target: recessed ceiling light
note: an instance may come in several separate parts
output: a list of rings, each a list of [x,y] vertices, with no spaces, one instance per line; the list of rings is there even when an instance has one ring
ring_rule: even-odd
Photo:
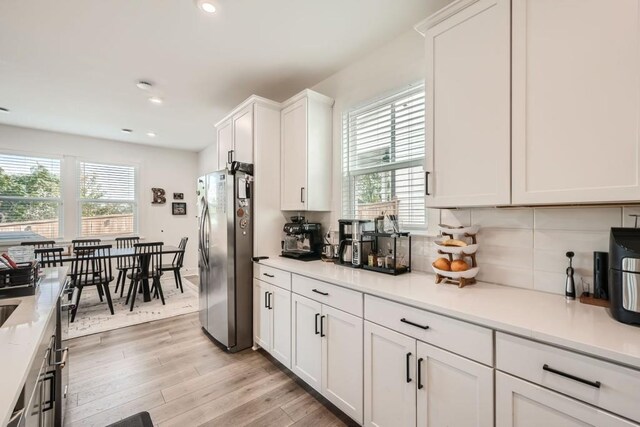
[[[212,14],[216,12],[216,8],[212,0],[197,0],[197,4],[200,9],[205,12],[209,14]]]
[[[150,132],[152,131],[146,133],[147,136],[152,138],[156,137],[156,133],[154,132]]]
[[[130,134],[134,131],[131,129],[124,128],[120,130],[122,131],[121,132],[128,134]]]
[[[163,99],[157,96],[153,96],[149,98],[149,102],[150,102],[154,104],[159,105],[163,103]]]
[[[2,107],[0,107],[0,113],[9,113],[10,111],[9,109]]]
[[[145,80],[141,80],[136,83],[136,85],[137,87],[142,90],[147,91],[151,90],[152,86],[153,88],[153,83],[150,82]]]

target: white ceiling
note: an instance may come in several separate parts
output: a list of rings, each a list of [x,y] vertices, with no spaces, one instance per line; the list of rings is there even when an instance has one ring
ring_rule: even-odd
[[[189,0],[0,0],[0,106],[11,109],[11,114],[0,114],[0,123],[190,150],[200,150],[215,140],[214,123],[249,95],[256,94],[280,101],[317,82],[410,28],[428,15],[430,0],[216,0],[218,11],[215,15],[204,14]],[[141,78],[154,82],[165,102],[162,106],[152,105],[134,83]],[[133,128],[133,135],[122,134],[121,128]],[[154,130],[158,136],[152,139],[144,134]]]

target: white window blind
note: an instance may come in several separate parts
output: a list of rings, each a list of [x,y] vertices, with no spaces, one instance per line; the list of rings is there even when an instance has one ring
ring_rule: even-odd
[[[87,237],[111,235],[131,234],[137,232],[137,193],[136,188],[137,172],[136,167],[88,162],[79,162],[78,181],[80,221],[80,236]]]
[[[62,213],[61,186],[61,159],[4,154],[0,154],[0,240],[21,240],[50,238],[57,238],[61,236]]]
[[[371,219],[383,213],[399,215],[401,229],[426,228],[423,163],[425,154],[425,97],[424,86],[421,82],[398,93],[346,113],[343,120],[343,215],[347,218]]]

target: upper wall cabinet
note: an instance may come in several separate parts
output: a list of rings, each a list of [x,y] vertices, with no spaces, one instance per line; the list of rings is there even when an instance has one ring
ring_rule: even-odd
[[[305,90],[284,103],[281,113],[281,209],[292,211],[329,211],[331,207],[331,177],[332,131],[332,112],[333,100],[325,96],[310,90]]]
[[[230,157],[232,156],[234,148],[232,120],[230,119],[218,124],[216,128],[217,132],[218,165],[218,170],[224,170],[230,162]]]
[[[630,201],[640,199],[640,153],[639,130],[640,108],[640,0],[513,0],[513,204],[543,204]]]
[[[426,77],[426,159],[425,170],[428,175],[426,203],[430,207],[472,206],[477,205],[506,205],[510,203],[510,0],[459,0],[432,16],[415,28],[426,37],[427,72]]]
[[[237,161],[245,163],[254,163],[253,150],[253,136],[254,103],[252,102],[246,105],[243,105],[234,111],[231,116],[227,118],[217,125],[218,161],[218,169],[221,170],[230,165],[232,161]]]

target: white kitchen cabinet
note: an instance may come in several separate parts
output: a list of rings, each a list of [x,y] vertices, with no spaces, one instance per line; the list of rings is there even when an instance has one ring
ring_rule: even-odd
[[[332,112],[333,100],[325,96],[310,90],[305,90],[284,103],[281,113],[281,209],[287,211],[329,211],[331,207],[331,187],[332,121]]]
[[[321,317],[322,359],[322,395],[354,420],[362,423],[363,413],[363,319],[323,304]]]
[[[222,170],[227,167],[231,152],[234,148],[233,137],[233,131],[232,120],[230,119],[225,121],[217,126],[217,136],[218,158],[218,170]]]
[[[536,427],[540,426],[551,427],[583,427],[587,426],[602,427],[630,427],[639,425],[596,408],[560,394],[500,372],[496,372],[496,427]]]
[[[254,115],[254,104],[249,104],[236,113],[232,118],[233,128],[233,152],[230,160],[246,163],[253,163],[253,137],[254,127],[253,123]]]
[[[416,340],[365,320],[364,334],[364,426],[376,427],[416,426],[416,399],[415,370]]]
[[[300,378],[319,392],[321,392],[322,370],[322,344],[320,334],[320,320],[322,304],[301,296],[294,293],[292,297],[291,309],[292,351],[291,370]]]
[[[438,12],[416,27],[426,38],[427,71],[426,76],[426,124],[425,141],[426,145],[425,168],[428,180],[426,202],[428,207],[494,206],[510,204],[510,64],[510,0],[459,0]]]
[[[640,144],[638,123],[640,116],[640,97],[636,94],[640,88],[640,0],[513,0],[513,140],[513,204],[540,204],[637,201],[640,197]]]
[[[424,426],[490,427],[494,425],[493,396],[494,396],[493,369],[449,352],[418,341],[417,346],[417,425]]]
[[[254,278],[254,341],[261,347],[289,369],[291,366],[291,292]]]

